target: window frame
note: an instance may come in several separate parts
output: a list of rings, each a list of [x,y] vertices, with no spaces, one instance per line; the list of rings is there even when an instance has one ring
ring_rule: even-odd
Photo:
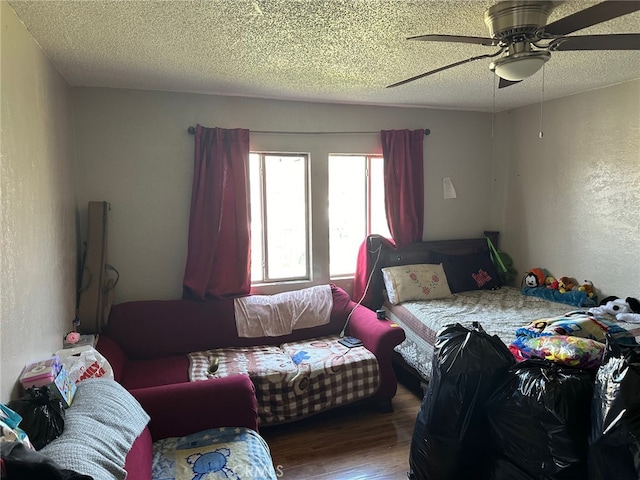
[[[364,180],[365,184],[364,193],[364,200],[365,210],[364,214],[365,220],[365,237],[372,235],[372,220],[373,216],[372,199],[372,173],[371,175],[372,158],[383,162],[383,177],[384,175],[384,158],[382,154],[345,153],[329,153],[327,157],[328,165],[331,161],[331,157],[355,157],[364,158]],[[329,261],[328,270],[330,280],[341,280],[354,278],[355,272],[331,275],[331,257],[329,253]],[[331,236],[331,219],[328,217],[329,241],[329,250],[331,250],[330,240]],[[329,184],[330,182],[330,168],[328,168],[327,173]],[[383,183],[382,187],[384,192],[384,177],[382,178]],[[384,214],[386,218],[386,212]]]
[[[262,261],[260,267],[261,279],[257,280],[251,279],[252,287],[256,286],[275,285],[293,282],[304,282],[311,281],[312,277],[311,269],[313,252],[311,246],[311,206],[312,197],[311,192],[310,164],[311,158],[310,153],[298,152],[250,151],[249,163],[252,155],[257,155],[259,164],[258,170],[260,203],[260,217],[262,229],[261,242],[261,255]],[[279,278],[270,278],[269,273],[269,236],[267,191],[266,157],[302,157],[304,168],[304,192],[305,200],[304,217],[305,253],[306,261],[304,266],[305,272],[302,276]],[[249,200],[250,208],[250,224],[253,206],[251,206],[251,196]],[[251,175],[249,175],[249,183],[251,180]],[[251,184],[249,189],[251,192]]]

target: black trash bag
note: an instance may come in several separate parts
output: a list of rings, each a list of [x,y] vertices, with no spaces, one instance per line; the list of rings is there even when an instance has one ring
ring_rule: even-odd
[[[640,480],[640,346],[620,346],[613,337],[608,336],[606,349],[603,362],[597,372],[592,404],[592,419],[589,440],[589,479],[594,480],[613,477],[614,471],[616,480]]]
[[[65,414],[63,403],[59,398],[52,394],[48,386],[42,387],[34,387],[27,389],[25,394],[17,400],[10,401],[7,406],[21,416],[22,420],[19,425],[27,434],[32,444],[36,450],[39,450],[47,444],[62,434],[64,428]]]
[[[495,454],[491,452],[491,443],[487,441],[488,421],[484,407],[485,402],[498,385],[503,382],[508,369],[516,362],[505,344],[498,337],[487,334],[475,321],[471,330],[459,324],[446,326],[438,332],[433,360],[432,376],[415,423],[410,452],[410,478],[418,480],[458,480],[466,478],[485,478]]]
[[[587,479],[588,437],[590,426],[590,406],[594,385],[593,373],[587,370],[563,366],[550,361],[539,359],[530,359],[514,365],[509,371],[506,380],[487,401],[487,411],[491,426],[490,434],[500,453],[490,478],[494,480],[583,480]]]

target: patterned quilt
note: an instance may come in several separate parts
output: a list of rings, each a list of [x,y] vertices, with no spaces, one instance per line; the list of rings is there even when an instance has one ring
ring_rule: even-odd
[[[336,335],[306,341],[289,343],[275,346],[240,347],[210,350],[190,353],[190,380],[194,381],[237,374],[248,374],[255,385],[258,402],[260,424],[275,424],[301,418],[374,395],[379,386],[379,370],[375,355],[363,347],[348,348],[339,343]],[[211,364],[218,366],[214,371],[209,371]]]
[[[460,323],[465,326],[470,326],[472,321],[478,321],[487,333],[497,335],[508,346],[516,337],[516,330],[536,320],[563,315],[580,308],[522,294],[519,289],[512,287],[503,287],[497,290],[479,290],[456,293],[450,297],[419,302],[407,302],[393,306],[387,301],[384,306],[387,313],[387,317],[404,329],[406,334],[406,340],[395,348],[407,364],[414,368],[427,380],[431,378],[432,360],[437,332],[447,324]],[[640,325],[617,322],[619,326],[629,331],[632,336],[640,340]]]
[[[267,444],[255,431],[244,428],[218,428],[204,431],[183,437],[163,439],[154,443],[152,470],[152,480],[212,480],[216,479],[273,480],[277,478]]]

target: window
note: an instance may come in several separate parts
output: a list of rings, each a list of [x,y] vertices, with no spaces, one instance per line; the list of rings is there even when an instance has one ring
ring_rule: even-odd
[[[251,153],[249,163],[251,230],[251,283],[263,283],[310,278],[309,265],[309,192],[309,162],[307,154],[285,154]]]
[[[387,237],[391,236],[387,225],[384,201],[384,165],[382,156],[352,155],[330,155],[328,168],[329,174],[329,211],[330,277],[336,277],[353,275],[355,271],[358,249],[367,235],[375,233]]]

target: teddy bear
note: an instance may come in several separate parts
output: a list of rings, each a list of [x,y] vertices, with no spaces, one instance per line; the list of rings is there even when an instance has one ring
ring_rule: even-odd
[[[535,287],[540,287],[545,285],[546,273],[540,268],[534,268],[527,272],[523,280],[525,286],[534,288]]]
[[[594,315],[598,315],[609,314],[615,316],[617,320],[632,323],[640,323],[640,301],[632,297],[627,297],[626,299],[622,299],[616,296],[610,296],[602,299],[598,307],[593,307],[588,310],[588,312]]]
[[[569,277],[563,276],[558,279],[558,291],[561,293],[565,293],[569,291],[572,291],[575,287],[576,289],[576,281]]]

